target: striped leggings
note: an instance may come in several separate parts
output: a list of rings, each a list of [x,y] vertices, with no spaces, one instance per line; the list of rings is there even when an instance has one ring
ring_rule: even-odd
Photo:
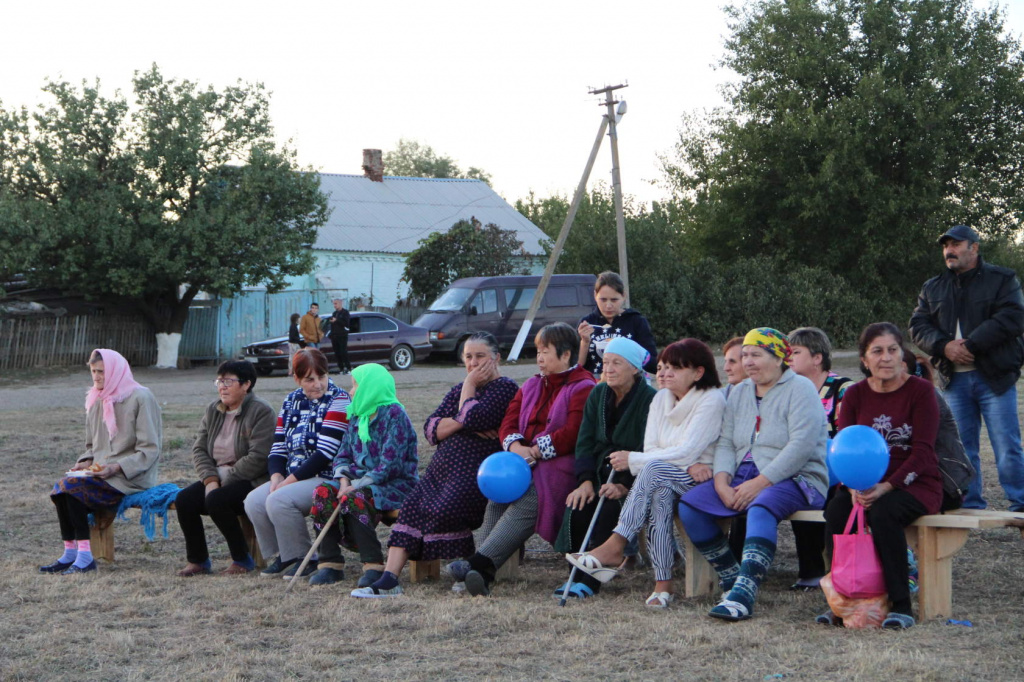
[[[655,581],[671,580],[676,551],[674,532],[675,507],[678,497],[696,485],[691,476],[684,470],[670,463],[655,460],[646,463],[636,478],[621,510],[614,532],[630,541],[634,540],[642,529],[647,526],[647,546],[650,559],[655,570]]]

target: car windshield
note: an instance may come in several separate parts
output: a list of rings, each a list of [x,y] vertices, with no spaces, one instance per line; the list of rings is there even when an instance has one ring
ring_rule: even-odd
[[[474,293],[474,289],[464,288],[450,288],[437,300],[429,306],[428,312],[460,312],[469,298]]]

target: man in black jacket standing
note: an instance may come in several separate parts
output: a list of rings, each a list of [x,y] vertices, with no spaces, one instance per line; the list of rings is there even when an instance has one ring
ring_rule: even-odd
[[[942,389],[955,417],[965,449],[978,474],[970,485],[963,508],[983,509],[988,505],[983,496],[979,450],[981,417],[985,421],[994,453],[1000,482],[1013,511],[1024,511],[1024,460],[1018,416],[1016,383],[1024,363],[1024,298],[1019,281],[1014,271],[984,262],[979,254],[979,236],[971,227],[957,225],[938,238],[948,270],[924,284],[910,322],[910,331],[914,342],[929,355],[938,372]]]
[[[342,299],[333,299],[333,303],[335,312],[329,320],[331,327],[331,339],[336,363],[341,374],[347,374],[351,372],[351,367],[348,357],[347,351],[350,317],[349,311],[344,308]]]

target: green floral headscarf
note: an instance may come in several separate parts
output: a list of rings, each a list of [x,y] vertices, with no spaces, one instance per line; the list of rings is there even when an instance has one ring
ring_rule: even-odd
[[[384,366],[374,363],[359,366],[353,370],[352,376],[357,385],[355,393],[347,410],[348,418],[359,417],[358,434],[361,441],[365,443],[370,441],[369,427],[370,417],[378,408],[392,404],[401,404],[397,401],[394,378]]]

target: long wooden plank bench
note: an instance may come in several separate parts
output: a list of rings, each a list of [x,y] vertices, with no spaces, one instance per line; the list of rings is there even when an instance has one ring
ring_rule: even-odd
[[[94,557],[110,562],[115,561],[114,538],[114,526],[115,514],[114,509],[106,509],[94,512],[95,524],[90,529],[92,552]],[[248,518],[241,514],[238,518],[251,554],[258,570],[266,566],[257,541],[254,528]],[[176,510],[176,505],[172,502],[167,511]]]
[[[1018,527],[1024,537],[1024,513],[1004,512],[985,510],[957,510],[940,514],[923,516],[906,529],[908,544],[916,552],[919,574],[919,608],[922,619],[952,616],[952,559],[964,545],[971,530],[1007,527]],[[718,588],[717,574],[689,540],[681,523],[677,517],[676,526],[682,540],[682,552],[686,561],[684,587],[685,596],[690,597],[710,594]],[[823,513],[819,511],[802,511],[792,515],[788,519],[824,523]],[[723,519],[726,526],[731,519]]]

